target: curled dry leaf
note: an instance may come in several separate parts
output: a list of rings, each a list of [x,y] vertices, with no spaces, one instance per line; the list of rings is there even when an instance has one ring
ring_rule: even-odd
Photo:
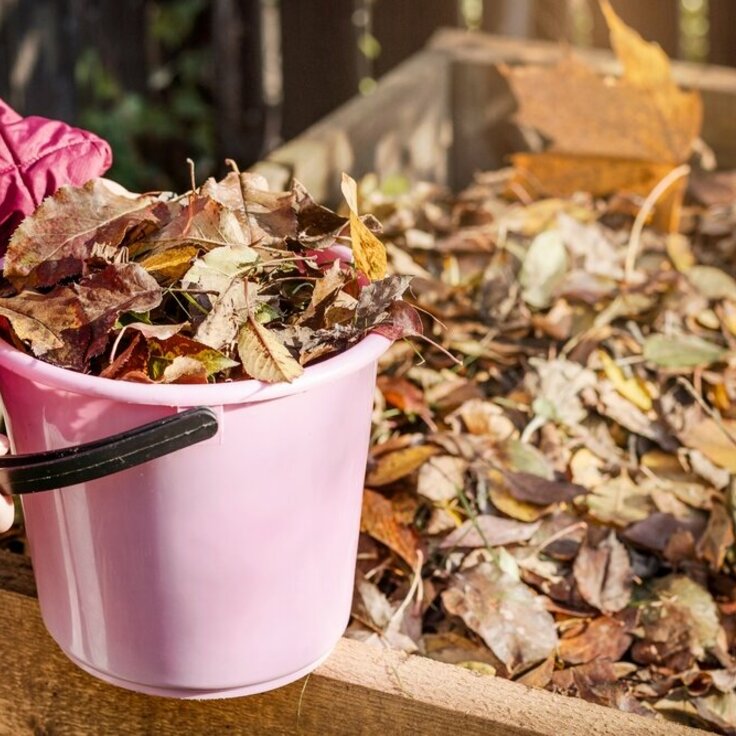
[[[583,631],[577,635],[561,639],[558,646],[559,656],[566,662],[572,664],[583,664],[601,658],[616,662],[621,658],[633,641],[633,637],[627,631],[624,623],[616,619],[606,616],[602,616],[589,622]]]
[[[361,520],[361,530],[385,545],[414,568],[418,560],[419,541],[417,536],[411,528],[397,521],[397,516],[390,499],[377,492],[366,489],[364,493]]]

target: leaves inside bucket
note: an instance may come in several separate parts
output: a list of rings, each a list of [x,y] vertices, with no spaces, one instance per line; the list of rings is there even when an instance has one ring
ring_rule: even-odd
[[[294,381],[310,363],[350,347],[374,329],[394,339],[421,331],[421,322],[410,306],[401,300],[410,280],[386,274],[384,245],[359,216],[355,182],[344,176],[350,214],[349,220],[317,204],[297,181],[287,192],[270,192],[262,176],[232,172],[221,181],[208,180],[203,186],[181,197],[168,193],[137,195],[99,178],[79,188],[63,187],[17,227],[6,255],[0,312],[0,324],[11,341],[38,358],[63,367],[122,380],[163,383],[194,383],[250,378],[267,382]]]

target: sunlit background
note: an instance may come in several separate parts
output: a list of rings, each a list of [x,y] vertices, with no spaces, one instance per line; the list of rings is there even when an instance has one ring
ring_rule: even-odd
[[[608,36],[595,0],[125,0],[0,0],[0,95],[21,112],[62,118],[98,132],[112,142],[116,162],[112,175],[131,189],[180,188],[187,182],[186,156],[195,159],[199,176],[217,172],[228,155],[246,166],[356,94],[370,95],[381,76],[426,43],[438,26],[455,26],[478,32],[563,41],[582,47],[605,47]],[[648,38],[657,40],[671,56],[693,62],[736,64],[736,48],[730,35],[736,24],[735,0],[612,0],[621,16]]]

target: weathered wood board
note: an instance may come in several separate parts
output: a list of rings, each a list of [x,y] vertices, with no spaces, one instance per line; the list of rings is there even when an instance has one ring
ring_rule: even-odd
[[[306,678],[270,693],[242,698],[196,702],[139,695],[98,681],[72,664],[45,631],[39,612],[29,559],[0,551],[0,609],[4,615],[0,647],[4,673],[0,679],[0,734],[10,736],[75,736],[81,734],[153,734],[160,736],[242,734],[264,736],[298,734],[305,736],[354,735],[397,736],[402,734],[484,736],[691,736],[704,732],[660,720],[652,720],[475,673],[459,667],[343,639],[327,662]]]

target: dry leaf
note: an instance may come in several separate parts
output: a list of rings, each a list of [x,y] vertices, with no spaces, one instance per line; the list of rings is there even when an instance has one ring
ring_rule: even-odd
[[[371,487],[378,487],[390,484],[407,476],[419,469],[427,460],[438,452],[437,448],[427,445],[410,447],[381,456],[374,467],[367,472],[366,484]]]
[[[688,423],[682,431],[678,433],[678,437],[684,445],[700,452],[710,461],[732,473],[736,473],[736,420],[723,419],[718,422],[710,418],[704,418],[696,423]]]
[[[41,204],[32,217],[25,219],[13,233],[5,258],[4,275],[18,288],[51,286],[66,278],[81,274],[86,260],[91,257],[94,248],[102,246],[115,250],[130,231],[143,226],[160,224],[160,212],[155,209],[156,200],[153,196],[132,195],[121,187],[103,179],[93,179],[81,188],[63,187]]]
[[[291,382],[303,373],[303,368],[292,356],[276,335],[251,317],[240,329],[238,336],[238,354],[244,369],[248,375],[257,380],[271,383],[285,380]]]
[[[189,245],[185,245],[167,250],[147,257],[140,261],[140,265],[162,285],[168,285],[180,279],[189,269],[192,262],[196,257],[199,251],[197,247]]]
[[[442,595],[442,603],[450,613],[460,616],[468,627],[480,635],[492,651],[513,674],[547,658],[557,645],[557,636],[553,618],[545,609],[542,599],[534,594],[529,587],[508,575],[489,562],[484,562],[475,567],[458,573],[453,577],[450,587]]]
[[[466,548],[494,547],[528,541],[539,528],[541,522],[531,523],[525,523],[490,515],[479,515],[471,519],[466,520],[461,526],[450,533],[440,544],[440,548],[444,549],[457,547]]]
[[[589,493],[584,487],[565,481],[549,480],[533,474],[528,473],[508,472],[504,473],[507,483],[507,487],[512,496],[519,501],[545,506],[551,504],[570,501],[577,497]]]
[[[419,544],[416,534],[408,527],[398,522],[391,501],[379,493],[366,488],[364,492],[361,521],[361,530],[388,547],[408,563],[412,568],[416,567]]]
[[[603,365],[604,372],[615,388],[622,396],[630,401],[643,412],[647,412],[651,410],[652,406],[652,399],[648,391],[644,382],[634,377],[625,377],[623,371],[611,358],[605,351],[599,351],[598,355]]]
[[[612,613],[620,611],[627,605],[631,597],[633,575],[628,553],[613,531],[608,536],[595,547],[587,543],[581,546],[573,567],[575,579],[580,593],[586,602],[605,613]]]
[[[720,504],[714,504],[705,530],[697,543],[696,551],[700,559],[704,559],[709,565],[713,572],[719,571],[723,566],[727,552],[734,545],[734,538],[733,519],[727,510]]]
[[[442,455],[429,458],[420,468],[417,483],[417,493],[430,500],[439,503],[449,501],[457,497],[458,493],[463,491],[468,464],[465,459],[448,455]]]
[[[81,371],[86,370],[91,360],[104,351],[108,344],[111,330],[121,312],[129,310],[144,312],[157,306],[161,300],[161,289],[154,279],[136,263],[122,265],[111,265],[71,286],[59,286],[43,296],[29,290],[9,299],[0,299],[0,314],[8,319],[19,339],[29,342],[33,353],[63,367]]]
[[[560,640],[558,647],[559,656],[566,662],[573,664],[583,664],[595,659],[605,658],[615,662],[622,657],[633,641],[633,637],[627,632],[624,623],[604,615],[589,622],[582,633]]]
[[[579,190],[599,195],[628,190],[647,195],[672,167],[688,159],[702,124],[702,103],[697,93],[680,91],[672,79],[669,60],[657,45],[647,43],[618,18],[607,1],[602,6],[611,34],[611,41],[625,71],[620,80],[605,79],[571,53],[553,66],[502,67],[519,104],[518,121],[537,130],[553,142],[551,151],[539,155],[522,154],[515,157],[516,184],[534,193],[556,196],[568,196]],[[673,232],[677,229],[684,185],[682,180],[671,187],[657,208],[657,225]]]

